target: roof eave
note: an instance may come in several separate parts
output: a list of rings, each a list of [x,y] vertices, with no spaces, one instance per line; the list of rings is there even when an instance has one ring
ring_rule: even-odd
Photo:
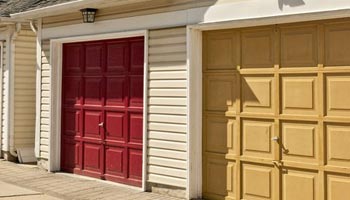
[[[103,4],[104,5],[115,5],[128,4],[133,3],[139,1],[146,1],[144,0],[119,0],[115,1],[105,0],[76,0],[74,1],[68,2],[50,6],[45,7],[27,11],[16,13],[10,14],[11,18],[16,19],[36,19],[38,18],[51,16],[63,14],[71,12],[78,11],[83,8],[90,7],[97,7]]]

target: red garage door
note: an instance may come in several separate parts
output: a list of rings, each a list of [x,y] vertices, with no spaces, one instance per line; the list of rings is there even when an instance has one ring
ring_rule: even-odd
[[[141,186],[142,172],[142,162],[143,86],[144,41],[143,37],[134,38],[63,44],[63,53],[62,104],[62,133],[61,168],[65,171],[128,184],[132,185]]]

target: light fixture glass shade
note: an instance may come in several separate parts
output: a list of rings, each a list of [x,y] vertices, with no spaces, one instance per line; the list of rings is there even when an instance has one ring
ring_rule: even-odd
[[[83,22],[86,23],[94,23],[95,21],[95,17],[97,10],[98,9],[90,8],[84,8],[86,9],[82,9],[80,10],[82,14],[83,18]]]

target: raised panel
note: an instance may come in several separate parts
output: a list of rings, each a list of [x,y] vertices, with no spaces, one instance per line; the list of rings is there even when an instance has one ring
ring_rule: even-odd
[[[327,164],[330,165],[341,166],[350,167],[350,127],[349,125],[335,124],[328,124],[326,128],[327,142]]]
[[[242,41],[242,68],[259,68],[274,67],[274,29],[270,28],[266,29],[254,30],[244,31],[241,33]]]
[[[350,66],[350,36],[349,38],[350,32],[350,25],[349,21],[344,23],[339,23],[329,24],[325,26],[325,65],[328,66]]]
[[[125,125],[126,122],[125,115],[124,113],[112,112],[107,112],[106,115],[106,139],[109,140],[118,140],[123,141],[126,139],[125,136],[126,130],[127,132]]]
[[[83,169],[95,172],[100,172],[100,170],[101,164],[100,166],[101,146],[99,145],[97,145],[85,143],[84,146],[83,155],[84,153],[84,162]]]
[[[243,199],[250,199],[254,200],[267,199],[272,199],[272,195],[274,191],[272,185],[273,187],[273,177],[272,168],[267,167],[258,165],[253,165],[243,164],[242,169],[242,195]]]
[[[126,95],[127,97],[126,88],[126,80],[125,76],[119,76],[115,77],[108,77],[106,80],[106,105],[111,106],[125,106],[126,104]]]
[[[144,44],[143,37],[142,39],[130,41],[130,72],[133,74],[143,74],[144,62]]]
[[[333,75],[328,75],[327,77],[326,75],[327,104],[327,115],[334,116],[340,116],[349,117],[350,115],[350,93],[346,91],[348,91],[350,87],[350,76],[348,75],[339,76]]]
[[[350,179],[348,175],[349,174],[343,175],[334,175],[331,174],[327,175],[327,200],[344,200],[350,197]]]
[[[229,110],[234,111],[236,87],[236,83],[235,76],[219,75],[209,75],[206,77],[204,94],[205,108],[206,110],[215,111],[225,111]]]
[[[304,115],[317,115],[318,107],[318,95],[317,88],[318,90],[317,83],[317,76],[282,76],[282,92],[282,114],[289,114],[293,115],[297,114]]]
[[[107,68],[107,72],[113,72],[124,73],[128,71],[129,65],[128,43],[124,41],[116,41],[112,42],[107,42]]]
[[[227,135],[227,143],[228,153],[231,154],[236,154],[235,149],[236,144],[235,143],[237,139],[237,135],[234,133],[238,132],[235,130],[236,126],[236,124],[235,126],[236,121],[232,119],[228,119],[227,122],[227,129],[226,127]]]
[[[85,87],[84,98],[84,102],[85,104],[94,105],[102,105],[102,92],[101,87],[102,89],[103,83],[102,78],[92,78],[88,77],[90,78],[85,78]]]
[[[65,91],[65,92],[63,95],[63,104],[65,104],[67,106],[72,106],[81,104],[81,81],[80,77],[66,77],[64,78],[63,79],[63,87]]]
[[[207,155],[209,156],[205,156],[204,161],[203,171],[204,175],[204,180],[203,182],[204,186],[204,190],[203,192],[212,199],[223,199],[227,194],[227,187],[226,183],[227,173],[227,161],[225,161],[225,159],[223,155]]]
[[[210,152],[223,153],[227,153],[227,145],[226,147],[227,141],[226,134],[227,134],[226,130],[227,124],[227,119],[222,115],[209,115],[209,114],[205,116],[204,126],[205,126],[204,134],[205,132],[204,141],[205,139],[204,149],[205,151]]]
[[[227,186],[226,190],[228,191],[228,195],[231,199],[235,199],[236,189],[236,171],[236,163],[234,162],[228,162],[227,167]]]
[[[64,73],[71,73],[78,72],[82,71],[83,62],[82,64],[83,58],[83,45],[81,44],[65,44],[63,47],[64,54],[64,58],[63,63]]]
[[[273,136],[274,130],[274,126],[272,121],[267,121],[247,120],[243,120],[242,123],[242,145],[243,155],[246,156],[265,157],[272,158],[273,154],[272,153],[272,148],[271,137]]]
[[[130,83],[129,102],[129,106],[134,107],[143,107],[143,76],[130,76]]]
[[[291,26],[293,27],[285,27],[281,28],[281,67],[316,67],[318,63],[317,62],[318,49],[317,46],[317,26],[305,26],[297,27]]]
[[[101,136],[99,123],[100,124],[102,120],[102,113],[99,111],[85,111],[84,114],[84,137],[89,137],[100,138]]]
[[[238,49],[237,47],[238,41],[237,36],[237,32],[229,31],[222,31],[218,32],[217,31],[205,34],[204,38],[205,42],[204,44],[205,48],[205,54],[204,58],[205,58],[204,62],[205,70],[229,70],[235,69],[238,63],[238,58],[237,54]]]
[[[80,125],[80,112],[73,109],[64,109],[64,114],[63,118],[64,122],[63,130],[63,134],[69,136],[75,136],[80,130],[79,123]]]
[[[242,112],[265,113],[272,113],[273,111],[274,105],[273,101],[275,97],[272,93],[274,90],[274,81],[273,77],[265,76],[246,76],[242,78]]]
[[[314,200],[318,199],[319,194],[318,191],[318,181],[317,177],[318,175],[316,173],[300,171],[290,170],[288,168],[288,172],[283,174],[282,177],[282,194],[283,198],[282,200]]]
[[[130,142],[142,144],[143,132],[143,115],[138,113],[130,113],[129,118],[129,140]]]
[[[103,43],[93,43],[89,44],[86,44],[85,47],[85,72],[90,72],[95,73],[102,72],[104,67],[104,47]]]
[[[316,162],[318,157],[317,148],[318,150],[318,135],[317,124],[301,122],[283,122],[281,126],[282,140],[283,149],[282,150],[282,156],[283,160],[301,162]]]
[[[62,167],[65,169],[71,170],[75,168],[75,167],[79,167],[79,144],[71,141],[70,139],[62,138],[63,141],[62,146],[62,156],[61,154],[62,162]]]
[[[105,167],[105,173],[109,175],[119,176],[124,177],[126,176],[126,172],[124,168],[125,164],[124,163],[125,155],[126,157],[124,148],[110,147],[106,147],[105,154],[106,154]]]
[[[141,180],[142,178],[142,150],[133,149],[129,149],[128,161],[128,165],[129,169],[128,170],[129,174],[129,178],[134,179]]]

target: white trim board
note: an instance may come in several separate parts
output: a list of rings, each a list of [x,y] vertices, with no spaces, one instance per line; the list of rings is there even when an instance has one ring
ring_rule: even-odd
[[[187,132],[188,166],[187,194],[189,198],[194,198],[201,197],[202,193],[202,124],[202,66],[201,68],[202,48],[201,44],[202,42],[202,33],[196,30],[192,30],[187,26],[187,61],[188,69],[187,86],[188,90],[187,94],[188,96],[187,101],[188,107],[187,116],[188,116],[187,120],[188,128]]]
[[[145,48],[149,47],[148,46],[148,30],[140,30],[142,31],[122,32],[110,34],[104,34],[89,36],[75,37],[56,39],[50,41],[51,80],[51,92],[50,97],[51,101],[50,106],[50,124],[49,145],[50,143],[49,152],[49,160],[48,171],[52,172],[56,171],[60,171],[61,145],[61,115],[62,73],[62,57],[63,59],[62,50],[63,44],[67,43],[85,41],[91,41],[109,39],[114,39],[131,37],[142,36],[144,37]],[[143,147],[147,147],[147,127],[145,122],[147,118],[147,98],[144,98],[144,104],[143,113],[144,117],[143,130]],[[146,192],[146,173],[147,149],[143,149],[142,183],[142,190]],[[144,59],[144,71],[148,73],[148,61],[146,56]],[[147,74],[144,74],[144,88],[147,88],[148,84],[148,78]],[[145,97],[147,94],[147,90],[143,92]],[[147,55],[147,50],[144,55]]]

